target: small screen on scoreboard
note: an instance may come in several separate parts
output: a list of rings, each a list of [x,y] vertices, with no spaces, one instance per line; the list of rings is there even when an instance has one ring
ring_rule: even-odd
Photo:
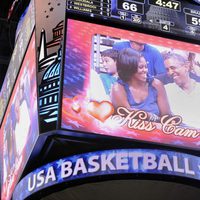
[[[68,19],[66,28],[64,74],[63,87],[61,128],[71,130],[75,130],[98,134],[132,139],[195,149],[200,149],[200,111],[199,107],[200,97],[200,46],[198,45],[160,37],[86,22],[76,20]]]
[[[0,142],[3,154],[1,155],[2,173],[2,182],[1,199],[7,200],[11,198],[10,194],[11,195],[22,173],[26,163],[30,155],[39,134],[38,119],[37,95],[36,72],[36,62],[35,43],[34,32],[24,59],[17,79],[15,85],[10,101],[8,105],[4,119],[1,127]]]

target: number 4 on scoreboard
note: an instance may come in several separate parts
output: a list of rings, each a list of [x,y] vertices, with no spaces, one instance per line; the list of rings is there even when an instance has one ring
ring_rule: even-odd
[[[161,30],[166,32],[170,32],[170,26],[167,24],[161,24]]]

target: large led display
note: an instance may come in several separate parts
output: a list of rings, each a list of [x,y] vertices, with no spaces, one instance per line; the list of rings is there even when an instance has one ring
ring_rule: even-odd
[[[32,0],[28,8],[27,13],[21,26],[20,31],[16,40],[15,46],[12,55],[7,71],[2,87],[0,93],[0,123],[2,123],[3,117],[5,113],[8,104],[16,79],[18,73],[24,56],[35,25],[35,10],[34,1]]]
[[[38,119],[37,95],[36,72],[36,64],[35,41],[34,32],[21,67],[14,89],[9,103],[6,112],[1,128],[0,137],[0,142],[2,150],[1,160],[2,172],[2,182],[1,199],[4,200],[10,199],[16,184],[20,177],[31,152],[39,134]]]
[[[200,99],[200,46],[195,44],[144,34],[76,20],[68,19],[66,24],[65,54],[63,88],[62,105],[61,128],[71,130],[82,131],[88,133],[98,134],[138,140],[187,148],[200,149],[200,109],[199,105]]]

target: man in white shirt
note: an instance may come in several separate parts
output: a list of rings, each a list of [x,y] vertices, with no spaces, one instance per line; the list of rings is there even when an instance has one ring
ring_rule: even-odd
[[[167,93],[168,99],[172,113],[175,115],[177,115],[181,116],[184,124],[195,128],[200,128],[200,83],[196,82],[195,80],[191,79],[189,75],[190,71],[190,64],[187,59],[180,55],[175,53],[167,53],[164,57],[164,61],[167,71],[168,75],[172,77],[174,83],[167,84],[165,87]]]

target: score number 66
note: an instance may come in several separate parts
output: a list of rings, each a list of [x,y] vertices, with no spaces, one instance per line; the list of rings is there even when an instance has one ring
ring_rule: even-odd
[[[127,11],[131,11],[136,12],[137,10],[137,5],[132,3],[127,2],[123,2],[122,4],[122,8]]]

